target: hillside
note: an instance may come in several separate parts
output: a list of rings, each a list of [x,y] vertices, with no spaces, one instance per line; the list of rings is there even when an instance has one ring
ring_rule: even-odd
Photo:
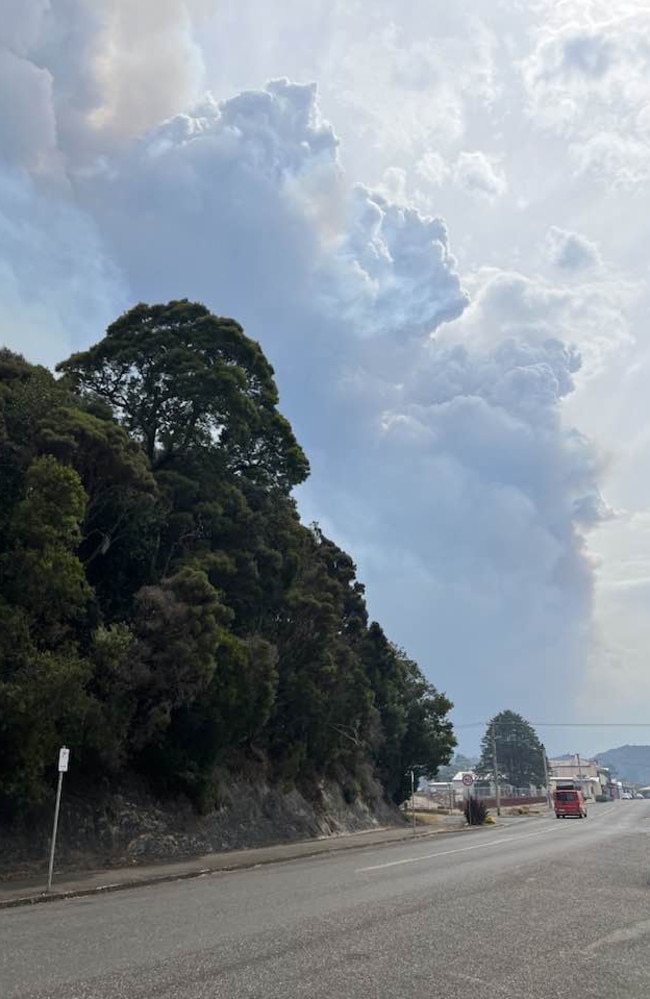
[[[603,764],[611,767],[617,776],[633,783],[650,784],[650,745],[627,745],[611,749],[603,753],[598,754],[597,759]]]
[[[386,799],[398,805],[409,793],[408,768],[416,764],[429,775],[449,760],[455,741],[447,715],[452,705],[369,616],[353,559],[315,526],[302,525],[291,491],[309,475],[309,464],[288,422],[280,412],[273,370],[259,347],[235,321],[213,316],[203,306],[182,301],[156,306],[140,305],[117,320],[98,344],[58,365],[60,378],[3,349],[0,356],[0,820],[26,820],[51,802],[59,746],[68,745],[72,761],[65,790],[84,799],[97,786],[117,795],[135,779],[156,799],[186,799],[205,816],[223,807],[233,786],[246,780],[317,800],[327,782],[338,787],[348,805],[375,797],[378,782]]]

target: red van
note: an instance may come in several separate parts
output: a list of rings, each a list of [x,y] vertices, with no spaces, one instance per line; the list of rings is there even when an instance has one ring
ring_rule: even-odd
[[[563,818],[569,816],[580,818],[587,818],[587,810],[584,796],[581,790],[573,788],[557,788],[553,794],[553,801],[556,818]]]

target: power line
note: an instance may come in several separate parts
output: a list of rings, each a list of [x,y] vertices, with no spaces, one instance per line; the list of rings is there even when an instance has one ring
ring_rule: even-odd
[[[523,723],[533,727],[569,727],[592,728],[597,727],[620,728],[641,728],[646,727],[650,728],[650,723],[612,722],[537,722],[532,721]],[[453,725],[455,729],[463,729],[481,727],[486,727],[493,723],[490,721],[480,721],[471,723],[457,724]],[[522,722],[506,722],[502,723],[496,722],[497,725],[502,724],[511,727]]]

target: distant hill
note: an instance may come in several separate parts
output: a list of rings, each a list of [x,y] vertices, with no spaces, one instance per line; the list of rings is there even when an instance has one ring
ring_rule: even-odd
[[[611,767],[616,776],[629,782],[650,785],[650,745],[626,745],[596,755],[597,760],[604,765]]]

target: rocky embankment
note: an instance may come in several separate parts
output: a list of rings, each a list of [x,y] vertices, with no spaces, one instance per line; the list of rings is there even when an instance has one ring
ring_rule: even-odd
[[[207,815],[197,816],[188,801],[160,802],[135,789],[118,794],[96,795],[91,799],[64,794],[57,844],[57,869],[78,870],[193,856],[209,852],[259,846],[288,841],[341,834],[404,822],[399,811],[385,802],[378,787],[370,798],[347,804],[337,784],[323,784],[311,799],[295,789],[288,791],[263,783],[232,782],[224,792],[220,807]],[[38,820],[9,827],[0,826],[0,876],[7,878],[36,872],[46,867],[51,831],[51,810],[45,810]]]

